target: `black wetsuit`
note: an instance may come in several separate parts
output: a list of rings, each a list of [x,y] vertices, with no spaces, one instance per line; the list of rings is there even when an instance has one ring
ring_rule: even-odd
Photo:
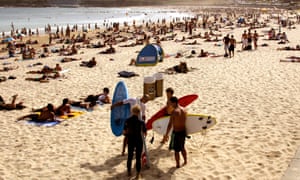
[[[136,164],[136,171],[139,172],[140,172],[141,168],[141,157],[143,146],[142,132],[146,132],[146,130],[145,123],[137,118],[139,117],[134,115],[132,116],[126,120],[124,128],[127,132],[128,142],[128,152],[127,169],[129,173],[131,170],[132,161],[133,157],[134,150],[135,150]]]

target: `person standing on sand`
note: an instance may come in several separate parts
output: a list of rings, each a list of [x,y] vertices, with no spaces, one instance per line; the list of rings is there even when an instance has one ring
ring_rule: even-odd
[[[171,96],[172,98],[174,94],[174,89],[170,87],[166,89],[167,100],[166,107],[166,115],[168,116],[172,114],[170,113],[172,113],[174,109],[171,104],[170,100]]]
[[[170,101],[174,109],[170,117],[170,120],[167,129],[167,131],[163,138],[162,142],[164,143],[168,141],[169,137],[169,133],[172,127],[173,127],[173,131],[171,137],[169,149],[174,149],[175,152],[176,168],[180,168],[180,157],[179,153],[180,151],[182,155],[184,160],[183,166],[187,164],[187,153],[185,147],[186,129],[185,125],[186,121],[186,113],[178,104],[178,100],[176,96],[170,98]]]
[[[229,43],[230,38],[228,33],[223,39],[224,45],[224,50],[225,52],[224,57],[228,57],[228,53]]]
[[[138,179],[139,178],[141,169],[141,158],[143,147],[143,137],[141,136],[146,136],[146,129],[145,122],[138,118],[141,112],[140,106],[136,105],[134,106],[133,106],[131,110],[132,116],[126,120],[123,132],[128,138],[128,153],[127,166],[127,170],[128,176],[131,176],[131,170],[133,155],[133,154],[135,150],[136,166],[136,174],[137,172],[136,179]]]
[[[245,50],[248,44],[247,35],[246,31],[244,31],[244,33],[242,35],[242,50]]]
[[[256,30],[255,30],[253,35],[254,49],[256,50],[258,45],[257,44],[258,38],[259,36]]]
[[[236,41],[233,35],[232,34],[229,42],[229,56],[230,58],[234,56],[234,50],[236,46]]]
[[[139,116],[139,120],[140,119],[144,121],[146,120],[145,112],[146,108],[145,104],[148,102],[149,98],[150,98],[148,94],[144,94],[142,98],[131,98],[125,99],[122,101],[118,102],[114,104],[112,104],[111,109],[113,109],[115,107],[120,106],[124,104],[130,104],[130,108],[131,108],[136,105],[139,105],[141,109]],[[125,138],[124,136],[123,144],[122,155],[126,154],[125,153],[125,149],[128,141],[128,138],[126,134],[124,134]]]
[[[247,50],[252,50],[252,38],[253,40],[252,34],[250,29],[249,28],[247,38],[248,42],[246,43],[248,43]]]
[[[166,93],[167,97],[166,107],[165,116],[170,116],[172,113],[174,109],[170,100],[173,96],[174,94],[174,89],[170,87],[166,89]],[[161,142],[162,143],[164,143],[163,139]]]

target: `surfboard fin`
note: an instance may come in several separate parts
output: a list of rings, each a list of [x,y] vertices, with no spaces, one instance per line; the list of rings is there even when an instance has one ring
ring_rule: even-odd
[[[151,144],[153,144],[154,140],[154,136],[153,135],[150,141]]]

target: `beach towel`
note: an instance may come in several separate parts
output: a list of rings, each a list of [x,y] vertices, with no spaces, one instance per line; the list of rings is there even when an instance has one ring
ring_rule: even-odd
[[[32,119],[26,121],[26,124],[34,125],[36,126],[40,126],[49,127],[54,126],[60,123],[65,120],[67,120],[71,118],[77,117],[83,114],[85,112],[79,111],[73,111],[67,115],[57,116],[55,121],[49,122],[39,122]],[[41,112],[37,112],[38,115]]]
[[[36,126],[51,127],[56,125],[60,123],[62,121],[57,120],[52,122],[39,122],[32,120],[28,120],[27,119],[26,124],[28,124]]]
[[[59,116],[56,118],[64,120],[72,118],[77,117],[83,114],[85,112],[81,111],[72,111],[72,112],[66,115]],[[72,110],[74,108],[72,105]],[[81,108],[80,110],[82,110]]]
[[[134,72],[122,71],[121,71],[117,73],[120,75],[118,76],[128,78],[136,76],[137,76],[139,75]]]

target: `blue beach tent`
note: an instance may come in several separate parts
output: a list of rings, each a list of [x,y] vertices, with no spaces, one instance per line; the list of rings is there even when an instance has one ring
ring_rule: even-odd
[[[136,60],[136,66],[153,66],[157,64],[157,62],[162,62],[163,60],[163,50],[159,45],[155,44],[149,44],[145,46],[139,53]]]

